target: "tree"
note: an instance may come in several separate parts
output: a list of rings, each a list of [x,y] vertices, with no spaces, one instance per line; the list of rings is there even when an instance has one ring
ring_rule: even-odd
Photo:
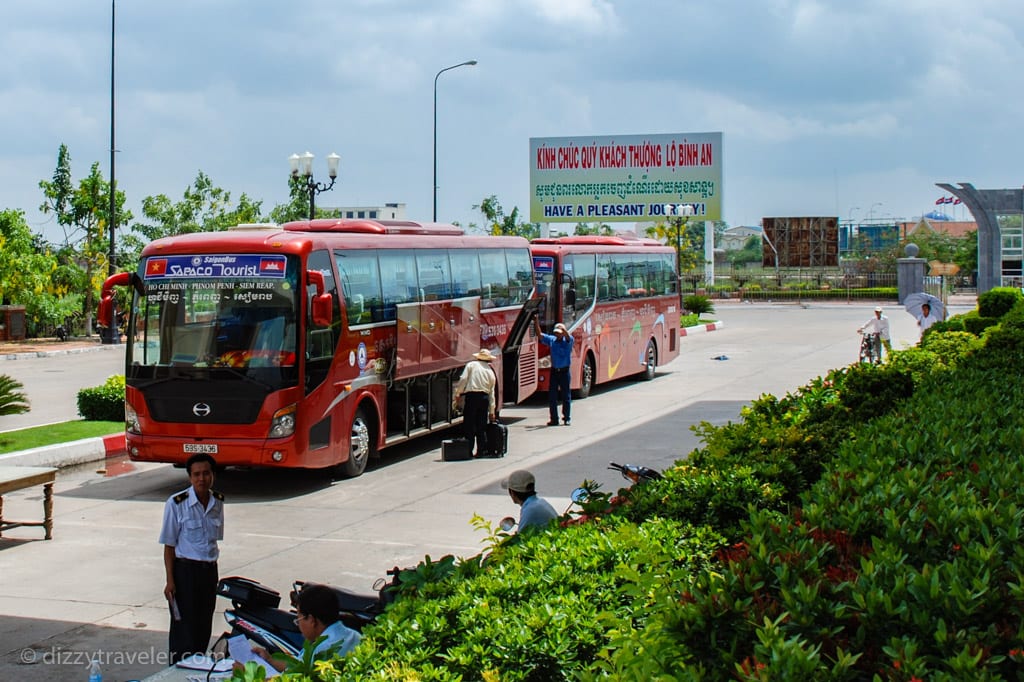
[[[734,266],[740,266],[751,263],[761,264],[763,256],[763,246],[761,237],[757,235],[751,235],[745,242],[741,249],[728,251],[726,255],[727,260]]]
[[[181,201],[174,203],[164,194],[143,198],[142,213],[149,222],[134,223],[130,228],[147,241],[169,236],[199,232],[221,231],[238,224],[260,222],[262,201],[253,201],[244,192],[236,204],[232,202],[230,192],[215,186],[208,175],[199,170],[193,185],[186,188]],[[135,242],[140,252],[143,241],[136,237]]]
[[[575,228],[574,235],[588,235],[611,236],[615,235],[616,231],[609,225],[605,223],[578,223]]]
[[[309,191],[306,179],[302,177],[289,176],[289,193],[290,199],[288,203],[275,206],[271,211],[269,217],[272,221],[278,224],[293,221],[307,220],[309,212]],[[340,210],[326,210],[315,206],[315,218],[338,218],[342,217]]]
[[[677,249],[680,274],[704,265],[703,251],[703,229],[696,224],[691,224],[687,218],[672,218],[667,222],[658,223],[646,229],[647,235]]]
[[[536,223],[519,223],[519,212],[516,206],[510,215],[505,215],[503,208],[495,195],[490,195],[479,204],[472,207],[484,215],[488,231],[493,235],[521,236],[531,240],[540,236],[540,225]]]
[[[17,210],[0,211],[0,303],[7,305],[24,305],[26,309],[26,328],[29,336],[36,336],[40,327],[53,326],[63,322],[65,317],[80,309],[82,303],[81,288],[76,288],[75,275],[80,275],[81,269],[62,262],[38,236],[32,234],[23,213]]]
[[[57,166],[51,181],[39,181],[45,200],[39,209],[45,214],[54,214],[59,224],[64,228],[65,242],[61,251],[63,264],[72,269],[77,266],[84,272],[79,291],[84,291],[83,310],[87,334],[91,334],[92,315],[99,290],[109,269],[110,184],[102,178],[97,161],[92,164],[89,175],[81,180],[77,188],[73,184],[71,172],[71,159],[66,144],[59,147]],[[125,197],[123,192],[115,192],[115,209],[125,224],[132,219],[132,214],[124,209]],[[68,272],[71,281],[79,279]]]

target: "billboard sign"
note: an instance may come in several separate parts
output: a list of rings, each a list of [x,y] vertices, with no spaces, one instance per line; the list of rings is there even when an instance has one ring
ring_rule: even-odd
[[[720,220],[722,215],[722,133],[699,133],[586,137],[530,138],[530,221],[535,222],[632,222],[658,220],[665,215],[665,205],[691,204],[696,220]]]

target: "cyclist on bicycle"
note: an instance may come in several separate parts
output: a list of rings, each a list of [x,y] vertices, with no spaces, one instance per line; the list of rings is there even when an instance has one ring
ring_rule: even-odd
[[[877,334],[881,345],[885,348],[887,354],[891,354],[890,331],[890,327],[889,318],[884,315],[882,306],[876,306],[874,310],[874,316],[862,325],[857,331],[863,334]],[[881,354],[880,349],[877,349],[879,361],[881,358]]]

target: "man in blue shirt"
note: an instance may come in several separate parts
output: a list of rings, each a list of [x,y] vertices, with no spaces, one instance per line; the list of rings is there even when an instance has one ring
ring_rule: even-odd
[[[554,328],[554,334],[543,334],[537,321],[537,332],[541,343],[550,348],[550,359],[551,363],[549,387],[549,426],[558,425],[558,402],[562,403],[562,422],[568,426],[571,422],[570,368],[572,359],[573,338],[563,323],[557,323]]]
[[[548,525],[551,520],[555,519],[559,516],[550,503],[537,495],[535,489],[535,478],[531,472],[524,470],[515,470],[502,483],[502,487],[507,489],[512,500],[521,507],[521,511],[518,526],[520,532],[528,528],[542,528]]]

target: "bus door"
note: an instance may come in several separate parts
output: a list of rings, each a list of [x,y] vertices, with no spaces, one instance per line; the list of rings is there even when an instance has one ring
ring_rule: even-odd
[[[538,389],[538,340],[534,333],[533,322],[545,300],[544,296],[536,296],[525,303],[513,324],[502,351],[503,368],[503,401],[517,403],[523,401]]]

